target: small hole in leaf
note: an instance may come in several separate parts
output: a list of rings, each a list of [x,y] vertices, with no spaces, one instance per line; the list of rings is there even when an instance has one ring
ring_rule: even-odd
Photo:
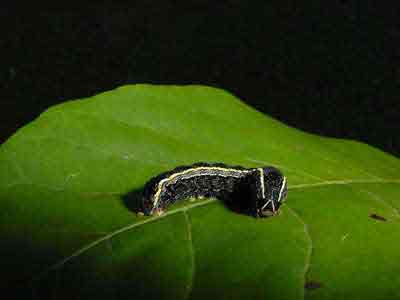
[[[369,215],[371,216],[370,217],[376,220],[383,221],[387,221],[387,219],[385,217],[378,215],[374,213]]]
[[[309,281],[307,282],[306,282],[304,287],[306,288],[304,289],[310,290],[314,290],[322,287],[322,284],[320,282],[314,281]]]

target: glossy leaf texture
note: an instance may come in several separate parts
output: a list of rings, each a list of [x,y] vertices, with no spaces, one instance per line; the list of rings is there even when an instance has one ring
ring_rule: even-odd
[[[251,108],[226,91],[204,86],[176,86],[130,85],[84,99],[72,101],[50,108],[37,119],[21,129],[0,147],[0,230],[1,290],[19,299],[142,299],[400,299],[400,160],[370,146],[354,141],[327,138],[306,133],[285,125]],[[132,211],[132,205],[139,199],[141,188],[149,178],[174,167],[200,161],[215,162],[252,167],[271,165],[278,167],[287,175],[289,186],[288,199],[276,217],[258,219],[234,212],[215,199],[196,200],[190,199],[170,207],[164,215],[155,217],[140,217]]]

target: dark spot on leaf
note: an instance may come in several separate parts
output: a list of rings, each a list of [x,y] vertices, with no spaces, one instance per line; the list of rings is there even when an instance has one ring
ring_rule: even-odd
[[[306,288],[304,289],[310,290],[314,290],[322,287],[322,284],[320,282],[314,281],[309,281],[307,282],[306,282],[304,287]]]
[[[387,219],[382,216],[378,215],[374,213],[369,215],[371,216],[370,217],[376,220],[383,221],[387,221]]]

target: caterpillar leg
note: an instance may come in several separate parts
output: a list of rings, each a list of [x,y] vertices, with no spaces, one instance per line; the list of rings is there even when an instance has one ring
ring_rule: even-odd
[[[154,215],[159,216],[163,215],[164,213],[165,212],[161,209],[157,209],[154,213]]]

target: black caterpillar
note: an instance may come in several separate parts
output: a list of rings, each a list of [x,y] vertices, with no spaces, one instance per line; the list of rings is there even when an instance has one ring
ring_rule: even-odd
[[[287,182],[286,178],[277,168],[269,166],[258,168],[253,168],[247,169],[240,166],[229,166],[219,163],[214,164],[204,163],[198,163],[188,166],[181,166],[152,178],[144,186],[142,202],[142,210],[145,215],[162,214],[166,207],[170,204],[178,200],[193,197],[215,197],[223,200],[232,207],[245,212],[256,217],[263,216],[270,216],[275,214],[286,197],[287,193]]]

